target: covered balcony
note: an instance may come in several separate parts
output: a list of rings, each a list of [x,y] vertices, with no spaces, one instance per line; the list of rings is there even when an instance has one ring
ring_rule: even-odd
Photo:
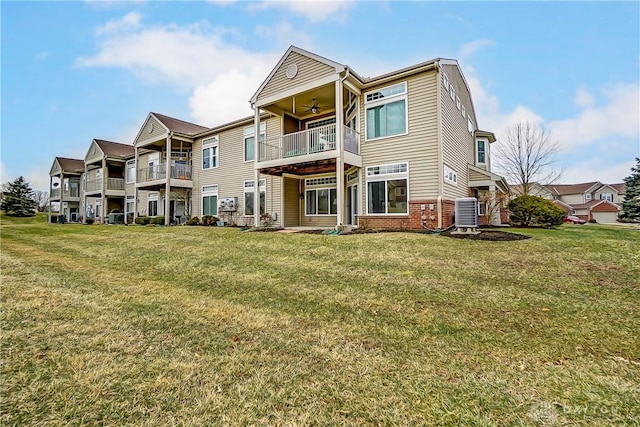
[[[185,164],[176,164],[167,169],[167,163],[163,163],[158,165],[154,165],[138,169],[137,176],[136,187],[140,189],[157,190],[165,187],[167,178],[169,179],[170,186],[180,188],[193,188],[192,173],[192,166]],[[167,172],[169,172],[169,176],[167,177]]]

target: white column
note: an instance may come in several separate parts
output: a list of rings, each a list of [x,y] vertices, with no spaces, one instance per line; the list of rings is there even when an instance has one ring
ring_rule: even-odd
[[[101,167],[102,165],[102,180],[101,187],[102,185],[101,194],[101,201],[102,199],[101,208],[101,212],[100,214],[102,223],[105,224],[106,222],[105,213],[108,207],[107,206],[106,187],[107,189],[108,172],[107,167],[106,158],[103,157]]]
[[[254,121],[254,213],[254,227],[260,227],[260,187],[259,183],[260,179],[260,174],[258,166],[259,156],[259,147],[260,125],[260,108],[256,106],[255,108]]]
[[[137,217],[138,207],[138,194],[137,185],[138,165],[139,158],[138,149],[139,148],[135,147],[134,152],[135,159],[134,176],[134,211],[133,220],[135,224],[135,218]],[[125,202],[126,204],[126,199]]]
[[[336,225],[338,227],[343,225],[344,213],[344,197],[345,193],[344,182],[344,142],[343,109],[343,89],[341,80],[337,80],[335,83],[335,100],[336,122],[336,146],[338,153],[336,159],[337,212]]]
[[[491,209],[489,221],[491,225],[500,225],[500,211],[499,206],[496,206],[496,185],[490,185],[489,187],[490,195],[490,199],[487,206],[485,206],[485,210],[488,207]],[[496,216],[496,208],[497,210],[497,219]]]
[[[52,181],[52,176],[50,176],[50,180],[49,193],[50,191],[49,200],[48,219],[48,223],[51,223],[51,201],[52,185],[53,179]]]
[[[170,190],[171,168],[171,135],[169,135],[166,140],[166,153],[165,176],[166,181],[165,184],[165,200],[164,217],[165,225],[170,225],[170,220],[169,216],[170,212]]]

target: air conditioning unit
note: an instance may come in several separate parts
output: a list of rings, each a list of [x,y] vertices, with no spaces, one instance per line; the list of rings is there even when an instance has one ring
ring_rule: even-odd
[[[455,200],[455,225],[458,233],[477,233],[476,228],[478,227],[477,204],[477,199],[472,197],[466,198],[459,198]]]
[[[224,212],[233,212],[237,211],[237,198],[235,197],[231,197],[229,198],[223,198],[219,200],[219,211]]]

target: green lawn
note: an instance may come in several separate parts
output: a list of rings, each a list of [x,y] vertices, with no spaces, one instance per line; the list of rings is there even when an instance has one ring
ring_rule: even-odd
[[[594,225],[561,227],[557,230],[525,230],[532,239],[510,242],[469,241],[407,232],[342,236],[244,232],[229,228],[51,225],[40,217],[24,220],[1,217],[1,374],[0,425],[295,425],[640,425],[640,230]]]

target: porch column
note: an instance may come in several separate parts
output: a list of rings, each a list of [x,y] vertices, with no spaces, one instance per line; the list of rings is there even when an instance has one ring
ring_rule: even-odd
[[[86,190],[87,184],[86,186],[87,182],[88,171],[86,162],[85,161],[84,169],[84,173],[82,185],[83,189],[82,197],[83,201],[83,206],[84,212],[82,213],[83,219],[83,223],[86,223],[88,211],[87,206],[87,199],[86,195],[87,189]]]
[[[256,106],[254,116],[254,227],[260,227],[260,187],[259,183],[260,179],[260,172],[257,164],[259,160],[259,147],[260,125],[260,108]]]
[[[489,219],[490,225],[500,225],[500,207],[496,205],[496,185],[489,185],[490,198],[488,204],[491,210]],[[495,217],[497,213],[497,218]]]
[[[47,222],[50,223],[51,223],[51,201],[52,185],[53,179],[52,181],[52,176],[50,176],[49,197],[48,206],[49,204],[48,214],[48,218]]]
[[[101,215],[100,213],[102,224],[106,223],[105,213],[108,208],[107,204],[106,187],[107,189],[108,173],[107,166],[106,157],[103,157],[101,165],[102,167],[101,200],[102,200],[101,205]]]
[[[165,176],[165,200],[164,217],[165,225],[170,225],[170,216],[169,218],[170,210],[170,190],[171,168],[171,134],[168,134],[166,141],[166,153]]]
[[[59,183],[60,190],[60,194],[59,211],[59,215],[60,215],[64,214],[63,210],[64,192],[64,172],[61,172],[60,177],[60,185]]]
[[[135,219],[139,215],[137,214],[138,210],[138,191],[137,186],[138,166],[139,156],[137,146],[134,149],[134,159],[135,163],[134,168],[134,210],[133,221],[135,225]],[[126,199],[125,201],[125,208],[126,206]],[[126,222],[126,217],[125,220]]]
[[[336,160],[336,185],[337,189],[336,193],[337,201],[337,208],[336,227],[339,227],[343,225],[344,212],[344,194],[345,190],[344,185],[344,138],[343,115],[343,94],[342,81],[338,79],[335,83],[335,95],[336,127],[336,146],[338,153]]]

